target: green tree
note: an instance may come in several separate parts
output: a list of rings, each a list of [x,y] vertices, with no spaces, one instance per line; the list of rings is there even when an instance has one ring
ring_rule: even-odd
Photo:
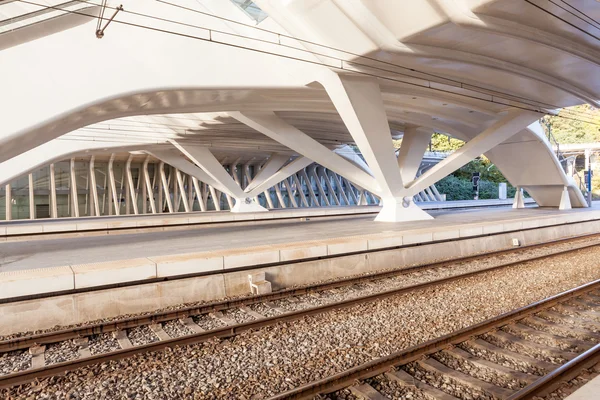
[[[453,151],[458,149],[462,147],[465,143],[464,141],[457,139],[451,137],[443,134],[438,133],[434,133],[431,138],[430,145],[432,151]]]
[[[552,134],[558,143],[591,143],[600,141],[600,110],[587,105],[579,105],[565,108],[559,112],[559,116],[545,116],[542,120],[542,124],[547,136],[549,128]]]

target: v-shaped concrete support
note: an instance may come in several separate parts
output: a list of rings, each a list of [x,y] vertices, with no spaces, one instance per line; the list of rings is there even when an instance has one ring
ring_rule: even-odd
[[[284,121],[272,112],[235,112],[229,114],[234,118],[286,146],[298,153],[331,170],[364,188],[374,193],[379,193],[380,190],[375,179],[371,176],[301,131]]]

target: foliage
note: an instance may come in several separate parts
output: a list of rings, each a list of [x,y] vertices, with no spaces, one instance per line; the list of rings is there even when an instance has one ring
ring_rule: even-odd
[[[453,175],[449,175],[438,182],[435,185],[440,193],[446,194],[446,200],[450,201],[457,200],[464,200],[473,199],[472,186],[471,182],[463,179],[460,179]]]
[[[580,105],[578,106],[568,107],[560,111],[558,116],[547,116],[542,119],[542,125],[547,135],[549,128],[552,134],[559,143],[591,143],[600,141],[600,110],[587,105]],[[590,121],[591,123],[581,121],[581,120]]]
[[[431,151],[453,151],[459,149],[466,143],[462,141],[443,134],[438,133],[434,133],[431,138],[430,145]]]

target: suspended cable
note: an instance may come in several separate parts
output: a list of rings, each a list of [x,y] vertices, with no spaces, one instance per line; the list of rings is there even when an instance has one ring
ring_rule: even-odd
[[[508,94],[500,93],[503,97],[500,97],[488,94],[493,90],[485,89],[485,95],[490,96],[492,99],[485,99],[478,96],[459,93],[444,89],[432,87],[430,81],[425,85],[370,73],[353,69],[344,68],[344,62],[349,62],[342,59],[337,59],[343,62],[339,67],[317,61],[275,53],[275,52],[256,49],[235,44],[215,40],[212,36],[209,39],[193,35],[126,21],[115,20],[114,22],[120,24],[162,33],[203,41],[254,52],[269,55],[315,65],[323,66],[332,69],[380,79],[404,84],[434,91],[476,100],[494,104],[501,105],[534,112],[541,114],[551,114],[565,119],[550,109],[558,109],[563,107],[546,104],[534,100]],[[47,6],[26,0],[15,0],[20,2],[57,10],[72,14],[81,15],[89,17],[91,15],[75,11],[58,9],[52,6]],[[237,37],[265,42],[276,45],[277,43],[226,32],[218,31],[218,32]],[[316,53],[307,50],[286,46],[297,50],[307,52],[314,54]],[[511,97],[525,99],[517,101],[509,99],[505,99],[504,97]],[[217,31],[210,29],[196,26],[197,28],[209,31]],[[149,16],[149,18],[155,18],[165,21],[169,21],[162,18]],[[514,104],[515,102],[525,104],[525,106],[521,106]],[[581,121],[586,122],[600,126],[600,124],[587,121]],[[138,15],[142,14],[129,11],[123,11]],[[398,72],[386,70],[386,72],[399,74]],[[337,58],[327,55],[323,56],[335,59]],[[470,87],[465,90],[477,91],[470,89],[471,85],[467,85]],[[367,66],[367,67],[377,69],[377,67]],[[180,23],[188,26],[189,24]],[[417,78],[412,75],[411,78]],[[170,21],[175,23],[179,22]]]
[[[572,23],[561,17],[542,7],[534,3],[530,0],[524,0],[525,2],[546,13],[558,19],[568,25],[589,36],[595,39],[600,41],[600,37],[599,37]]]
[[[600,22],[590,16],[568,2],[564,0],[559,0],[563,3],[580,14],[584,16],[590,20],[593,21],[595,25],[594,25],[587,21],[584,21],[591,25],[595,26],[596,28],[600,29]],[[554,4],[555,4],[553,0],[548,0],[550,1]],[[571,12],[569,12],[573,15],[576,15]],[[563,7],[559,6],[560,8],[564,9]]]

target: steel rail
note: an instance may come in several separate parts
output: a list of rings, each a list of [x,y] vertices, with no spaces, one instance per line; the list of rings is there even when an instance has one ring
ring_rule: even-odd
[[[488,332],[514,321],[572,298],[596,289],[600,287],[600,279],[594,281],[558,294],[474,325],[443,336],[439,338],[423,343],[355,367],[329,377],[309,383],[271,397],[268,400],[299,399],[311,398],[319,394],[330,393],[350,386],[358,380],[364,380],[386,372],[395,367],[400,366],[419,359],[424,356],[443,350],[448,347],[468,340],[474,337]],[[580,358],[576,357],[572,362]]]
[[[50,344],[81,337],[134,328],[139,326],[164,322],[190,316],[217,312],[237,307],[273,301],[314,292],[328,290],[365,282],[409,274],[425,270],[440,268],[452,264],[484,259],[506,254],[520,253],[529,250],[583,239],[598,236],[598,233],[525,246],[516,249],[512,248],[431,263],[418,265],[402,269],[378,272],[329,282],[313,284],[284,290],[268,294],[249,296],[186,307],[175,310],[152,313],[129,318],[91,324],[55,331],[12,338],[0,341],[0,353],[28,348],[34,345]],[[468,273],[468,274],[488,272],[492,270],[530,261],[534,261],[557,255],[568,253],[600,245],[600,241],[569,249],[501,264],[490,269],[484,269]]]
[[[597,344],[568,362],[521,389],[505,400],[526,400],[531,399],[535,396],[542,397],[554,391],[562,382],[567,381],[579,375],[581,371],[587,369],[600,362],[600,344]]]
[[[224,338],[235,336],[242,332],[267,326],[282,322],[294,321],[306,317],[345,308],[394,296],[408,293],[476,276],[531,261],[549,258],[597,246],[598,242],[579,247],[507,263],[484,269],[457,275],[436,280],[359,297],[339,302],[297,311],[290,312],[275,316],[207,331],[133,347],[58,363],[5,375],[0,377],[0,388],[22,384],[37,379],[52,376],[88,365],[113,360],[125,358],[141,353],[160,350],[169,347],[199,343],[215,337]],[[232,303],[236,305],[249,304],[241,300],[233,300],[225,303]],[[177,311],[172,314],[183,317],[188,315]],[[119,326],[120,320],[107,324],[111,326]],[[380,367],[372,371],[377,371],[372,376],[384,371]],[[592,290],[592,284],[584,285]],[[153,317],[146,317],[151,322]],[[420,357],[420,355],[412,358],[411,360]],[[443,339],[446,345],[448,339]],[[551,300],[544,300],[544,304]],[[593,283],[598,284],[600,280]],[[551,299],[558,297],[554,295]],[[478,333],[469,333],[473,335]]]

